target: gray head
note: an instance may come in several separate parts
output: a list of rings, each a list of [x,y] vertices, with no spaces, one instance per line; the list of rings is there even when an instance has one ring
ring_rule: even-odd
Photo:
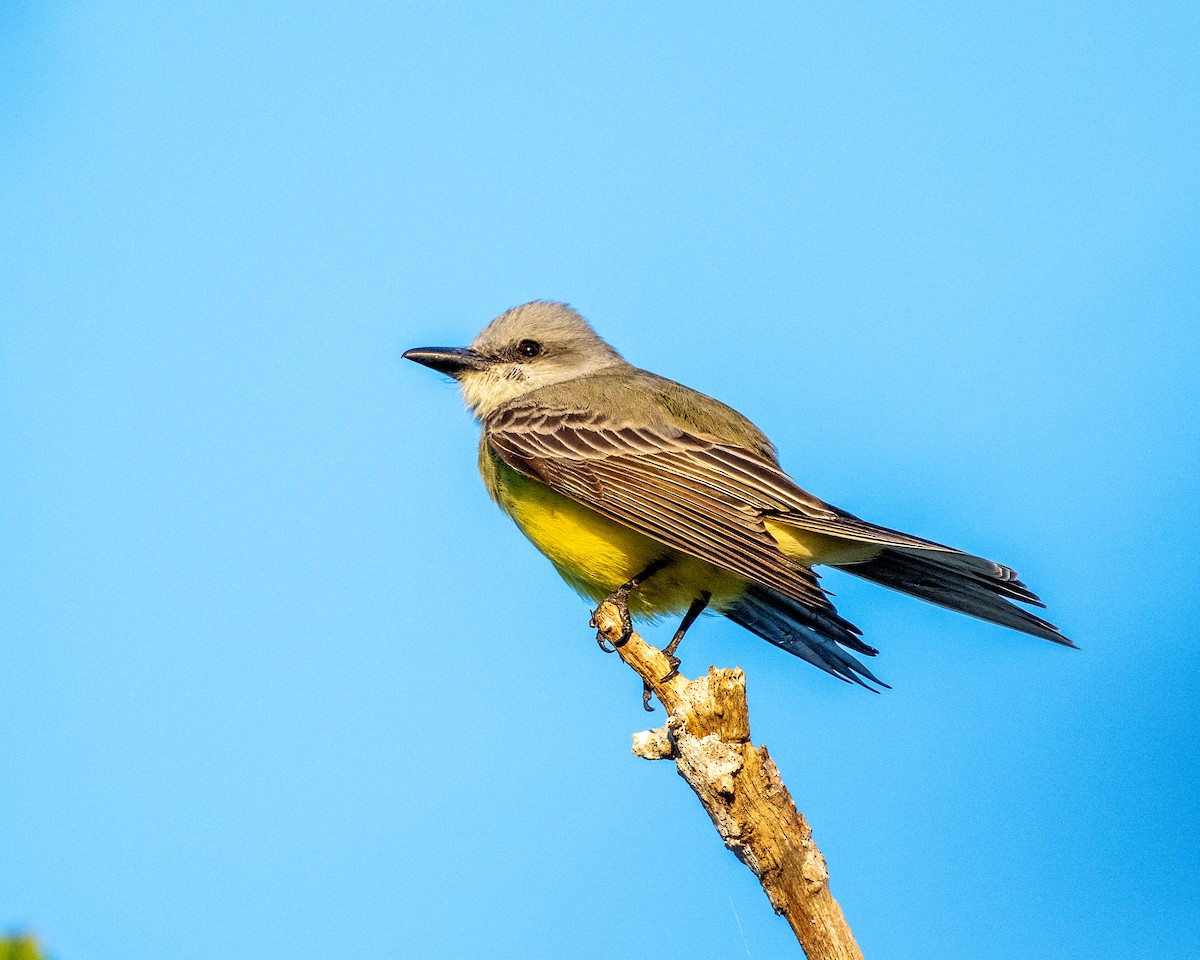
[[[619,354],[596,334],[586,320],[566,304],[547,301],[534,301],[509,310],[492,321],[467,348],[419,348],[407,351],[404,356],[457,379],[468,406],[476,416],[483,417],[507,402],[539,388],[590,374],[603,369],[625,363]]]

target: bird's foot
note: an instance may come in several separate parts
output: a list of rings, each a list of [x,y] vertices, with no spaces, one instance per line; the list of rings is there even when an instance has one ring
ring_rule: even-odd
[[[598,626],[598,617],[600,610],[605,604],[610,603],[617,609],[622,628],[620,636],[616,639],[610,641],[601,631],[597,632],[596,640],[599,647],[606,653],[614,653],[619,648],[625,645],[633,633],[633,625],[628,604],[628,600],[632,587],[627,584],[619,588],[602,601],[592,614],[590,625],[594,627]]]
[[[616,648],[610,645],[606,638],[601,631],[597,630],[596,639],[597,644],[604,653],[616,653]],[[593,628],[598,628],[598,622],[597,618],[600,608],[599,606],[593,612],[588,624]]]
[[[702,591],[699,596],[691,604],[670,643],[662,650],[669,663],[668,672],[659,682],[664,683],[674,678],[678,674],[681,661],[675,654],[683,638],[698,617],[707,606],[711,598],[710,592]]]

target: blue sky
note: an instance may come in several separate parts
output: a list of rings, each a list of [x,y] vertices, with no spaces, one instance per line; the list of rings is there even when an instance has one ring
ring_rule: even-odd
[[[0,22],[0,928],[35,930],[58,960],[213,957],[789,956],[790,934],[669,767],[632,758],[628,734],[647,726],[633,676],[594,648],[584,604],[489,503],[474,472],[476,431],[450,385],[399,358],[407,346],[465,343],[494,314],[533,297],[568,299],[634,362],[718,396],[759,422],[804,487],[866,517],[1015,565],[1082,649],[1073,653],[830,573],[825,582],[882,653],[870,666],[895,689],[877,697],[839,683],[717,618],[701,621],[683,647],[685,673],[735,663],[747,670],[755,740],[768,744],[829,861],[835,890],[868,957],[955,958],[1197,956],[1200,928],[1194,543],[1200,530],[1200,95],[1195,4],[629,4],[99,3],[8,3]]]

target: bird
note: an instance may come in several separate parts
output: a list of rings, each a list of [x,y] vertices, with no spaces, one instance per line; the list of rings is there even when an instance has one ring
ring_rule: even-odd
[[[614,603],[623,627],[614,647],[627,642],[636,619],[682,618],[666,652],[675,673],[679,643],[704,610],[715,612],[844,682],[887,687],[859,658],[878,655],[856,626],[838,613],[813,567],[831,567],[932,603],[1069,647],[1076,646],[1052,624],[1019,605],[1045,607],[1011,568],[942,544],[868,522],[805,491],[782,469],[775,446],[749,419],[714,398],[630,364],[569,304],[537,299],[496,316],[467,347],[426,347],[407,350],[402,357],[456,379],[468,409],[481,426],[477,466],[490,496],[576,592],[596,604]]]

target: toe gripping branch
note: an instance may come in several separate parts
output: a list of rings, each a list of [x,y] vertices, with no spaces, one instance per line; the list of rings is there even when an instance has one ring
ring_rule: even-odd
[[[700,596],[694,600],[685,614],[672,640],[663,650],[669,664],[669,669],[666,675],[661,678],[660,684],[665,683],[677,676],[681,661],[675,654],[684,636],[711,600],[711,592],[701,591]],[[653,692],[651,685],[644,680],[642,699],[645,712],[653,712],[654,708],[650,703]]]
[[[597,628],[596,642],[605,653],[613,653],[625,645],[633,634],[633,626],[628,605],[631,592],[669,564],[667,558],[660,558],[635,577],[620,586],[602,602],[593,612],[590,625]],[[659,681],[665,683],[677,676],[680,660],[675,654],[684,636],[711,601],[711,592],[701,591],[700,595],[691,603],[670,643],[663,651],[668,661],[669,670]],[[616,610],[620,619],[621,631],[617,637],[607,636],[598,624],[600,609],[610,603]],[[650,701],[654,690],[649,682],[644,680],[642,700],[644,709],[648,712],[654,712]]]
[[[662,557],[657,559],[639,574],[620,586],[601,602],[592,615],[590,625],[597,628],[597,618],[600,608],[607,603],[611,603],[617,610],[621,619],[622,631],[621,635],[610,643],[601,630],[597,632],[596,642],[605,653],[612,653],[625,644],[634,631],[628,605],[630,593],[670,563],[669,557]]]

